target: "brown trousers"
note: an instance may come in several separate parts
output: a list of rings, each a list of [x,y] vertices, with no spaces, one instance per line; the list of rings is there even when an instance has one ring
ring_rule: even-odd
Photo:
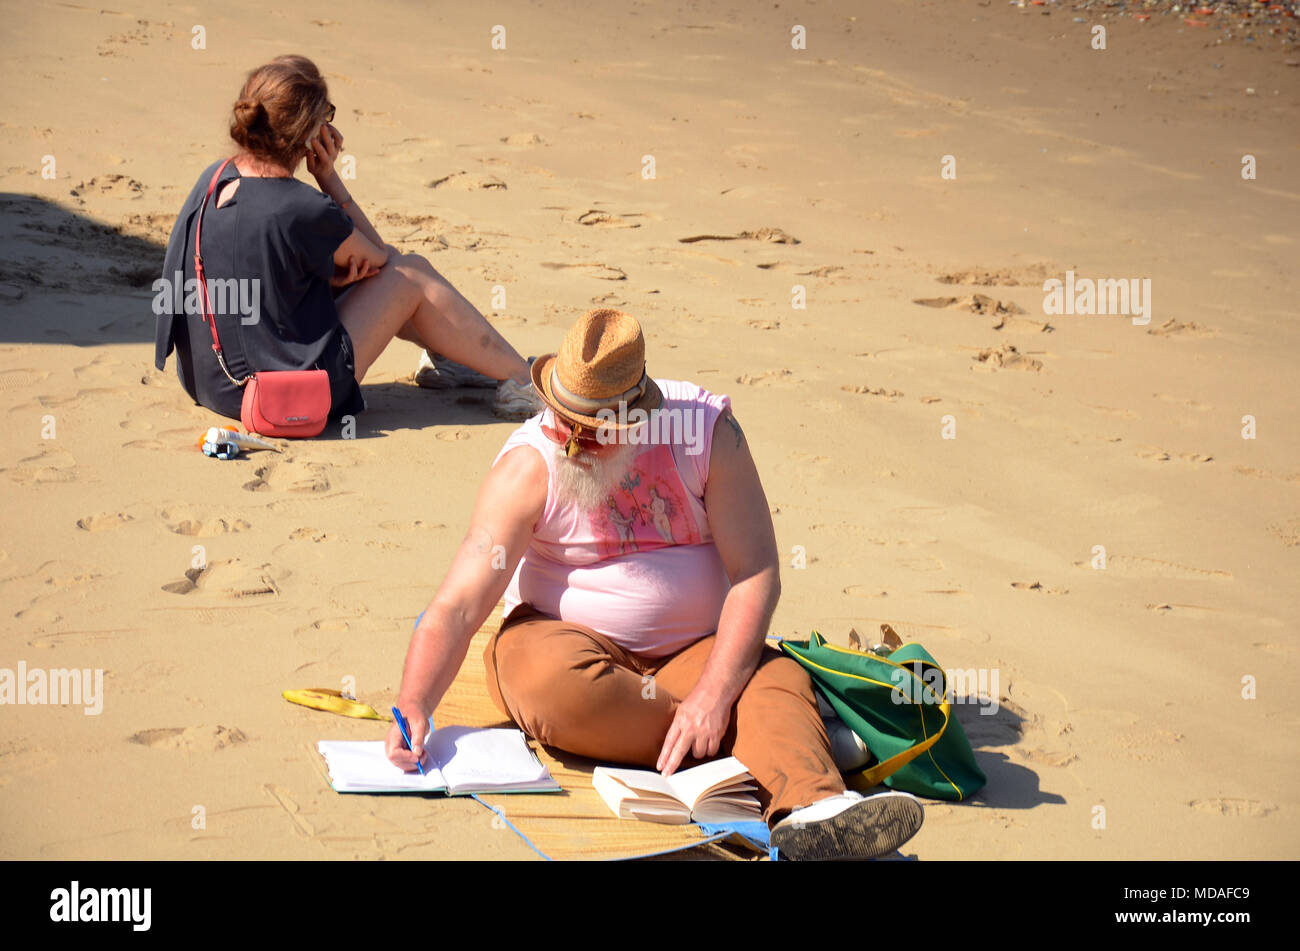
[[[601,761],[629,764],[654,769],[677,707],[699,681],[716,636],[702,638],[673,655],[652,659],[628,652],[587,626],[560,621],[521,603],[488,642],[484,657],[489,691],[498,708],[530,736],[545,745]],[[795,661],[766,644],[757,668],[734,705],[718,755],[735,755],[754,776],[764,819],[772,825],[794,809],[846,790],[835,764],[808,673]],[[689,754],[678,769],[700,764]]]

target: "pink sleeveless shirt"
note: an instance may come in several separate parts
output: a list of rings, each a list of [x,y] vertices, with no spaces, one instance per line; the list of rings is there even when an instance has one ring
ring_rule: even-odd
[[[646,426],[656,429],[636,453],[628,473],[599,509],[589,513],[555,497],[556,444],[541,431],[542,422],[554,426],[549,409],[525,422],[509,438],[493,464],[518,446],[532,446],[547,463],[549,477],[546,504],[529,545],[504,595],[506,615],[523,601],[548,615],[593,628],[627,650],[650,657],[668,655],[715,631],[730,583],[713,541],[703,500],[708,474],[714,424],[731,401],[685,381],[655,380],[665,395],[661,414]]]

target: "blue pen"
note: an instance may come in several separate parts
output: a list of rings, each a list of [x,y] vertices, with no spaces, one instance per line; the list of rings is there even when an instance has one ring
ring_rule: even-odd
[[[413,751],[413,746],[407,722],[396,706],[393,706],[392,712],[408,749]],[[421,763],[417,759],[417,767],[421,775],[425,774]]]

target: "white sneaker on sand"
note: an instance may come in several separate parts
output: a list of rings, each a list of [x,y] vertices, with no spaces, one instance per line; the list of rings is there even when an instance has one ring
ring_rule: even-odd
[[[913,837],[922,825],[924,812],[919,799],[907,793],[890,791],[866,797],[854,791],[847,790],[843,793],[793,811],[772,828],[769,841],[783,858],[794,860],[860,860],[880,857],[892,853]]]
[[[460,387],[472,387],[489,388],[498,386],[497,380],[450,360],[443,355],[422,350],[415,377],[416,384],[424,388],[437,389],[444,389]]]
[[[513,421],[522,421],[530,418],[543,410],[544,405],[531,382],[521,384],[508,378],[497,385],[497,393],[492,408],[495,415],[503,419]]]

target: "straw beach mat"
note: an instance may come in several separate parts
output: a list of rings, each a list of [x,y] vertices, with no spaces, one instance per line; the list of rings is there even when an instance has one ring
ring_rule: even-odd
[[[477,795],[473,798],[498,814],[492,821],[512,828],[543,856],[550,859],[631,859],[675,853],[672,857],[684,859],[735,859],[755,856],[727,834],[705,837],[698,826],[691,824],[675,826],[617,818],[592,787],[592,770],[600,763],[545,746],[530,738],[529,743],[564,791],[560,793]],[[502,607],[500,603],[474,637],[461,670],[434,713],[434,726],[455,725],[492,727],[515,726],[492,702],[487,689],[483,655],[490,637],[502,623]],[[738,844],[724,848],[723,840]]]

